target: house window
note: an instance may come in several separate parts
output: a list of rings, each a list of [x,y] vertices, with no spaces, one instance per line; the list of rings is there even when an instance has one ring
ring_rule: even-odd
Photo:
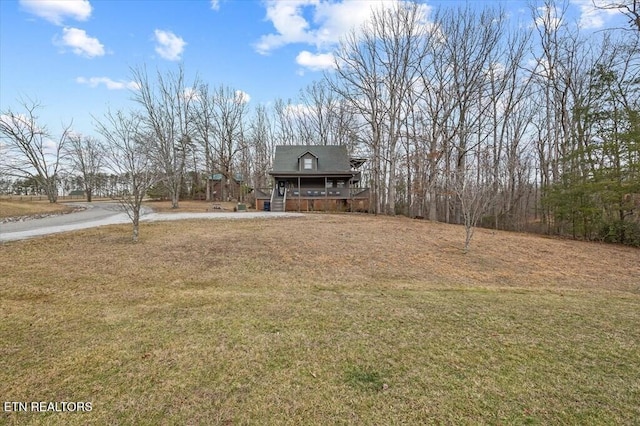
[[[345,186],[345,181],[341,180],[338,180],[337,183],[337,187],[340,188],[344,188]]]
[[[313,159],[311,158],[305,158],[304,161],[304,169],[307,170],[312,170],[313,168]]]

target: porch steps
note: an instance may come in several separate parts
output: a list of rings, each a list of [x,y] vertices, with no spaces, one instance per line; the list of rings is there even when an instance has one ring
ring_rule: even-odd
[[[274,212],[283,212],[285,211],[284,207],[284,203],[282,198],[274,198],[271,204],[271,211]]]

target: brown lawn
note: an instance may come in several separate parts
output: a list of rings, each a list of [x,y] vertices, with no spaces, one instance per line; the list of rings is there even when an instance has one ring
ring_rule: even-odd
[[[47,201],[22,201],[16,200],[0,199],[0,220],[12,217],[29,216],[44,214],[58,214],[72,211],[72,207],[68,206],[63,203],[50,203]]]
[[[462,227],[401,218],[314,214],[300,218],[252,220],[204,220],[141,224],[141,242],[131,244],[129,226],[114,226],[0,245],[0,394],[4,401],[91,401],[91,413],[40,413],[0,412],[0,423],[26,424],[633,424],[640,416],[640,250],[625,247],[578,242],[478,229],[469,254],[462,254],[464,231]]]
[[[151,201],[145,202],[145,205],[151,208],[156,212],[160,213],[183,212],[233,212],[235,207],[238,205],[234,202],[215,202],[207,201],[185,200],[180,200],[178,209],[173,209],[170,201]]]

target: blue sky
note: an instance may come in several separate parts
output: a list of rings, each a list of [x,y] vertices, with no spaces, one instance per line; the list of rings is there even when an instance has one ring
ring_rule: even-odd
[[[367,18],[373,4],[380,5],[383,0],[155,0],[0,0],[0,110],[20,111],[19,97],[29,98],[42,103],[41,120],[54,134],[73,119],[73,130],[88,134],[94,134],[91,115],[101,117],[107,109],[132,108],[130,87],[131,67],[146,66],[149,72],[173,70],[183,63],[189,82],[197,74],[201,80],[215,86],[223,84],[246,93],[252,105],[271,102],[278,98],[295,99],[299,91],[331,67],[331,52],[342,35]],[[570,12],[584,28],[597,29],[608,25],[617,16],[603,11],[594,12],[590,0],[570,0]],[[479,7],[501,3],[516,19],[525,19],[529,14],[527,1],[477,1],[425,0],[426,6],[470,4]],[[384,0],[387,5],[398,0]]]

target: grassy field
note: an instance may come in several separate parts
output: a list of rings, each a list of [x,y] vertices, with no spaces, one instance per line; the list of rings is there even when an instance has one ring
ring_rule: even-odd
[[[552,239],[512,233],[478,230],[468,255],[461,253],[464,228],[403,218],[317,214],[300,218],[229,221],[194,221],[141,224],[141,243],[131,244],[129,226],[114,226],[0,245],[0,401],[91,401],[91,413],[0,413],[0,424],[393,424],[636,424],[640,416],[640,255],[639,249]]]
[[[4,199],[0,199],[0,220],[11,217],[30,216],[45,214],[58,214],[72,211],[72,207],[68,206],[63,203],[50,203],[47,201],[25,201]]]

